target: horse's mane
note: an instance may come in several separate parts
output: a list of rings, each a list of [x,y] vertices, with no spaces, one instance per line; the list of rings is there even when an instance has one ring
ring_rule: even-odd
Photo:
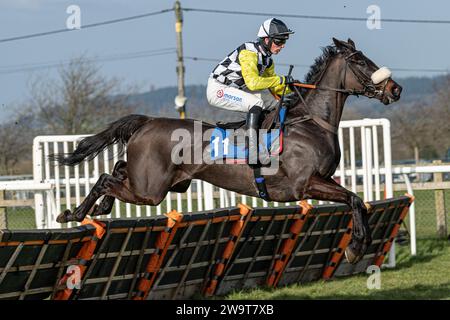
[[[330,45],[322,48],[322,54],[316,58],[313,65],[311,65],[310,69],[306,75],[305,74],[304,82],[310,84],[316,84],[319,80],[320,76],[326,67],[328,63],[329,59],[334,58],[338,53],[338,49],[334,46]]]

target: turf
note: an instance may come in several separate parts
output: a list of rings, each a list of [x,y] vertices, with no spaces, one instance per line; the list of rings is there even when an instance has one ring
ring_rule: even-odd
[[[248,291],[235,292],[225,297],[227,299],[254,299],[258,300],[267,299],[277,300],[298,299],[306,300],[311,299],[371,299],[375,300],[386,299],[400,300],[409,299],[439,299],[450,300],[450,244],[448,240],[422,239],[417,242],[418,254],[414,257],[409,255],[409,246],[397,246],[397,266],[393,269],[382,268],[381,273],[381,289],[367,289],[368,274],[363,274],[356,276],[341,278],[329,281],[321,281],[300,285],[293,285],[276,289],[269,289],[265,288]]]

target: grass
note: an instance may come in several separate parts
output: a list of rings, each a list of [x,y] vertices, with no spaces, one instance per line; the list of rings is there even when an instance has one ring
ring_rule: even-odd
[[[258,300],[271,299],[275,300],[300,299],[304,300],[315,299],[372,299],[376,300],[393,299],[397,300],[410,299],[439,299],[450,300],[450,242],[446,240],[422,239],[418,241],[418,254],[414,257],[410,256],[408,246],[397,246],[397,266],[393,269],[381,269],[381,289],[375,289],[369,290],[366,286],[368,275],[364,274],[327,281],[319,281],[302,285],[293,285],[277,289],[258,289],[246,291],[235,292],[225,297],[225,299],[254,299]]]

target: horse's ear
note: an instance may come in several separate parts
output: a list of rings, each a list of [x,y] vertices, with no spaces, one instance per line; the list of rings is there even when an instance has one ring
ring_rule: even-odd
[[[344,42],[333,37],[332,39],[337,48],[342,48],[344,46]]]
[[[354,41],[349,38],[348,39],[348,43],[355,51],[356,49],[356,47]]]
[[[347,42],[339,40],[333,37],[333,41],[336,46],[339,50],[351,49],[351,47]]]

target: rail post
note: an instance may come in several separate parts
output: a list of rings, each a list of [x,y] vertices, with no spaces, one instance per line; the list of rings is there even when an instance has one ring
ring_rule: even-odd
[[[43,167],[43,154],[42,145],[36,137],[33,141],[33,179],[35,183],[43,183],[43,175],[42,171]],[[48,227],[47,224],[48,223],[47,218],[45,215],[44,192],[41,190],[35,192],[34,196],[35,204],[35,216],[36,226],[38,229],[42,229]]]
[[[444,190],[440,189],[435,191],[435,205],[436,211],[437,233],[440,238],[447,238],[447,226],[445,204]],[[443,183],[443,176],[442,172],[434,172],[433,175],[433,179],[435,183]],[[440,160],[435,160],[432,164],[439,165],[443,162]]]
[[[8,225],[7,220],[7,208],[2,206],[3,205],[2,201],[3,203],[5,192],[5,190],[0,190],[0,229],[7,229]]]

